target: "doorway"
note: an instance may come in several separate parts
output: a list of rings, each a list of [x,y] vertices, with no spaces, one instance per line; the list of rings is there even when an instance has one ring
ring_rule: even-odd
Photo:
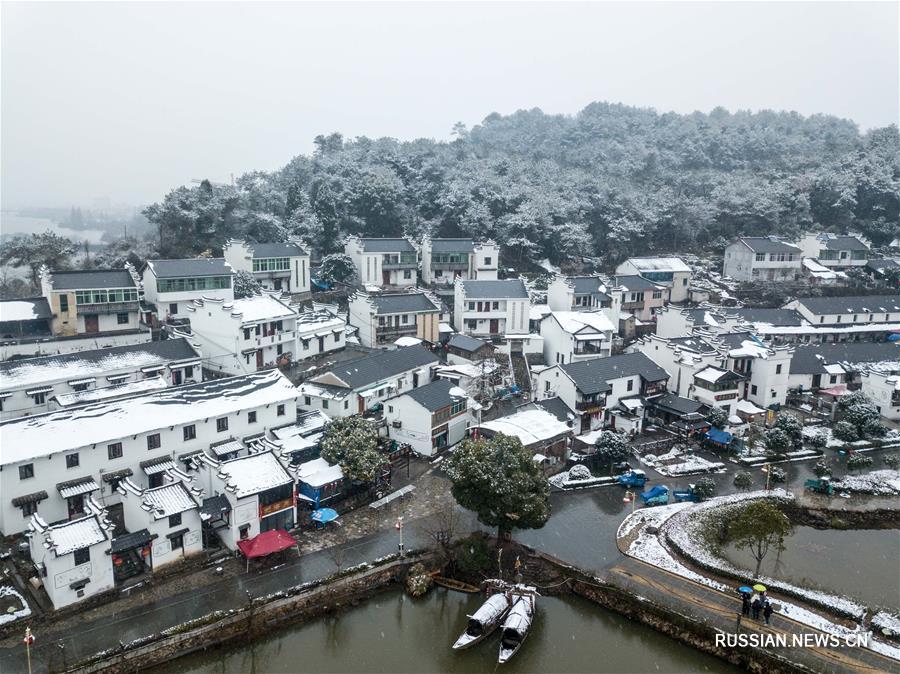
[[[84,316],[85,328],[85,332],[93,334],[99,332],[99,316],[96,314],[87,314]]]

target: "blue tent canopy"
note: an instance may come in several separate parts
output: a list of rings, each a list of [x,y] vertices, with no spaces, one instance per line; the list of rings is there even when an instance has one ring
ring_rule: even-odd
[[[314,511],[311,516],[311,520],[321,523],[326,523],[338,519],[338,514],[333,508],[322,508]]]
[[[724,445],[730,444],[733,438],[732,434],[713,427],[705,435],[706,438],[716,443]]]

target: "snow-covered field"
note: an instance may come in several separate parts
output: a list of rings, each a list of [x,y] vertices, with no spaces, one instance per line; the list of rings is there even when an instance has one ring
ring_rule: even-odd
[[[711,462],[695,454],[686,453],[676,447],[669,452],[658,456],[650,454],[640,457],[642,463],[653,468],[662,475],[670,477],[717,472],[725,469],[724,464],[719,462]]]
[[[886,469],[871,472],[861,475],[849,475],[834,481],[833,486],[838,490],[867,493],[882,496],[900,495],[900,470]]]
[[[584,478],[570,477],[570,471],[564,471],[552,476],[547,480],[555,487],[561,489],[575,489],[614,484],[615,478],[606,476],[602,477],[595,477],[593,476]]]
[[[0,614],[0,625],[7,624],[21,618],[30,616],[32,612],[28,604],[19,592],[11,586],[7,585],[0,585],[0,597],[10,597],[17,598],[23,607],[13,612],[4,613]]]

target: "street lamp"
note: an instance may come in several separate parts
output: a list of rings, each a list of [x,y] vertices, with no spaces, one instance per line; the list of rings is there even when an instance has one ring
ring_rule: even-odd
[[[623,498],[623,502],[627,504],[629,502],[633,505],[631,510],[634,514],[635,507],[636,495],[634,491],[626,490]]]
[[[26,627],[25,634],[23,641],[26,647],[27,661],[28,673],[31,674],[32,670],[30,652],[30,646],[35,642],[35,638],[31,631],[30,627]]]
[[[401,558],[405,557],[405,553],[403,539],[403,517],[399,516],[395,525],[395,527],[398,531],[399,535],[399,544],[398,546],[399,554]]]
[[[768,491],[770,487],[771,464],[766,463],[762,468],[761,471],[766,473],[766,481],[765,490]]]

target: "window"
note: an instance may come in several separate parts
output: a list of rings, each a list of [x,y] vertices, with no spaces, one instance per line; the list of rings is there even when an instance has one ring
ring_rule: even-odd
[[[30,501],[22,504],[21,506],[23,517],[28,518],[32,515],[37,513],[38,507],[38,501]]]
[[[20,480],[28,479],[34,477],[34,465],[30,463],[19,466],[19,474]]]
[[[751,393],[752,395],[756,395],[758,390],[758,387],[755,385],[751,385]]]
[[[283,346],[282,344],[278,344],[276,347],[276,351],[277,355],[282,355],[283,353]]]
[[[108,450],[108,458],[111,460],[123,457],[123,450],[122,443],[114,443],[107,446]]]
[[[129,324],[129,314],[126,312],[117,313],[117,325]]]
[[[477,321],[475,320],[469,320],[468,322],[467,320],[467,325],[468,329],[473,330],[477,329]]]
[[[152,450],[157,449],[161,447],[161,438],[159,433],[155,433],[147,436],[147,449]]]
[[[626,390],[628,391],[632,391],[633,390],[634,380],[630,378],[627,382]]]
[[[196,439],[196,429],[195,425],[189,425],[184,427],[183,432],[183,437],[184,441]]]
[[[544,383],[544,390],[545,392],[549,392],[550,390],[551,384],[549,380],[546,380]]]
[[[248,341],[251,337],[251,330],[248,328],[244,328],[243,332],[244,334],[244,339]]]
[[[88,383],[79,383],[81,384],[76,384],[72,386],[73,390],[78,391],[84,391],[88,389],[89,385]]]
[[[171,528],[182,525],[182,517],[181,513],[171,515],[168,519],[169,523],[169,527]]]
[[[173,551],[176,550],[183,549],[183,535],[179,535],[177,536],[173,536],[170,540],[171,548]]]
[[[280,403],[277,407],[277,416],[284,416],[285,414],[285,405]]]
[[[777,366],[776,364],[776,374],[781,374],[782,370],[782,364],[778,364]]]
[[[222,418],[218,418],[216,421],[217,428],[217,432],[224,432],[228,430],[228,420],[227,416]]]
[[[775,390],[771,391],[771,398],[776,398],[777,394]]]
[[[335,333],[334,334],[334,339],[335,343],[339,343],[341,338],[341,333],[337,332]]]
[[[755,261],[760,262],[765,261],[766,257],[765,253],[757,253],[755,256]]]
[[[60,309],[60,313],[65,312],[66,314],[69,310],[68,295],[62,293],[59,297]]]
[[[484,259],[484,264],[487,265],[491,265],[492,263],[492,259],[490,256],[486,256]]]
[[[475,302],[469,302],[468,305],[468,307],[470,311],[474,311],[475,309]]]
[[[311,404],[311,400],[310,396],[304,396],[304,405],[306,406],[310,406]]]
[[[853,321],[854,323],[857,322],[858,316],[859,315],[855,314],[853,316]]]
[[[174,315],[178,313],[178,307],[177,303],[170,303],[169,306],[169,314]]]
[[[329,407],[329,401],[327,400],[323,400],[322,403],[322,408],[324,409],[328,409]]]
[[[192,378],[193,376],[193,366],[189,366],[185,368],[184,369],[184,377],[187,378]]]
[[[239,527],[239,536],[241,540],[245,540],[249,538],[250,525],[246,524]]]
[[[662,297],[662,291],[653,291],[652,296],[653,299],[661,299]]]
[[[67,469],[78,467],[80,463],[79,455],[77,452],[72,454],[66,455],[65,459]]]
[[[408,324],[409,319],[409,315],[407,314],[403,314],[401,318],[401,323],[404,324]]]
[[[87,547],[75,550],[73,554],[74,558],[74,562],[76,566],[90,562],[90,549]]]
[[[35,405],[43,405],[45,402],[45,398],[46,394],[45,392],[33,393],[33,397]]]
[[[682,283],[683,286],[687,286],[689,281],[689,279],[687,278],[683,278]]]
[[[837,376],[835,375],[831,375],[830,378],[830,382],[831,384],[835,384],[837,381]]]
[[[249,411],[248,413],[247,422],[248,424],[252,424],[257,422],[257,412],[255,411]]]
[[[408,269],[403,271],[403,278],[406,279],[411,279],[411,270]]]
[[[842,316],[838,315],[837,318],[837,323],[841,323]]]
[[[492,302],[492,310],[499,310],[499,302]]]

